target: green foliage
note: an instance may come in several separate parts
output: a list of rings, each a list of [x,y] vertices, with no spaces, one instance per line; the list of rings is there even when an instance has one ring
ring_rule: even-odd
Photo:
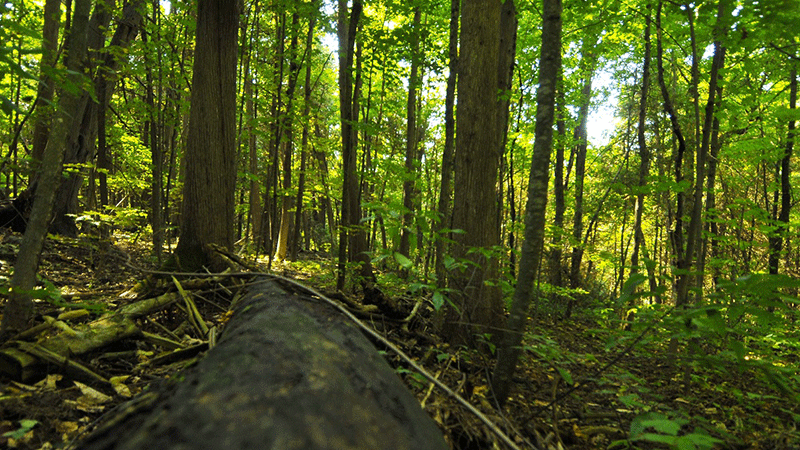
[[[3,434],[3,437],[18,440],[20,439],[39,424],[37,420],[24,419],[19,421],[20,427],[16,430],[7,432]]]
[[[686,433],[685,429],[691,422],[680,415],[672,415],[656,412],[650,412],[638,416],[632,421],[630,429],[630,440],[634,442],[644,442],[664,444],[672,448],[680,450],[701,450],[712,449],[716,444],[724,442],[719,439],[712,437],[705,429],[698,427]]]
[[[56,307],[67,309],[84,309],[96,313],[100,313],[106,309],[106,304],[88,301],[72,302],[66,301],[62,296],[60,290],[48,280],[41,280],[42,286],[26,292],[31,299],[44,301]],[[2,284],[0,287],[0,295],[7,297],[11,294],[12,287],[7,284]],[[18,288],[13,292],[20,292]]]

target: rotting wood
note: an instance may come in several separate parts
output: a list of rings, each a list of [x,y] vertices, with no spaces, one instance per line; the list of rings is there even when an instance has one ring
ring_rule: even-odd
[[[120,308],[116,311],[75,328],[70,328],[65,324],[59,327],[61,332],[40,341],[35,348],[18,341],[12,346],[0,350],[0,371],[15,380],[26,382],[44,373],[44,367],[48,362],[41,352],[36,353],[36,349],[44,349],[61,358],[69,358],[90,352],[124,339],[139,336],[141,332],[134,319],[162,310],[181,298],[178,292],[171,292],[155,298],[142,300]],[[51,319],[47,322],[20,334],[14,339],[31,338],[41,332],[54,327],[59,322]],[[82,370],[72,371],[80,376]]]
[[[151,397],[138,408],[119,408],[125,415],[108,417],[110,426],[100,428],[77,448],[87,449],[269,448],[282,449],[447,449],[441,432],[364,335],[331,306],[300,291],[291,292],[264,277],[261,282],[249,287],[248,292],[233,308],[235,312],[217,346],[176,382],[162,389],[157,400]]]

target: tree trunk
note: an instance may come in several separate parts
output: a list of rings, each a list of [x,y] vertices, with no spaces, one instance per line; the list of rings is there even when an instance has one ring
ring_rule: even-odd
[[[162,200],[163,192],[163,168],[164,164],[163,151],[158,133],[158,125],[154,83],[152,74],[153,70],[149,68],[146,72],[146,103],[149,109],[148,120],[145,127],[151,153],[152,172],[150,214],[150,221],[152,232],[153,253],[160,264],[163,251],[163,204]],[[159,25],[160,19],[159,6],[157,2],[153,5],[154,23]],[[105,153],[99,144],[98,149],[98,165],[100,165],[100,157]],[[142,38],[143,43],[147,43],[147,34],[143,33]],[[155,71],[160,74],[160,64],[158,64]],[[156,66],[152,60],[146,60],[150,65]],[[103,180],[101,177],[101,192],[103,191],[102,186]],[[101,105],[100,111],[105,110]],[[99,136],[104,136],[99,131]],[[103,122],[99,120],[99,126]]]
[[[245,105],[245,116],[249,119],[245,127],[247,131],[248,171],[251,178],[249,185],[248,196],[250,236],[253,240],[253,244],[256,251],[260,250],[260,240],[262,236],[263,210],[261,204],[261,184],[258,180],[260,175],[256,128],[258,110],[257,105],[257,92],[251,73],[252,62],[254,58],[253,52],[254,38],[260,34],[259,14],[254,14],[250,43],[245,51],[244,60],[243,92]],[[258,2],[254,2],[253,6],[254,10],[258,8]]]
[[[71,114],[79,109],[82,96],[67,89],[61,90],[57,112],[51,125],[51,133],[46,145],[37,183],[29,222],[21,243],[10,284],[12,288],[10,298],[4,309],[2,321],[0,325],[0,343],[4,342],[5,338],[25,329],[33,315],[33,304],[31,298],[31,292],[35,285],[40,256],[52,215],[56,190],[60,180],[65,149],[69,143],[69,136],[80,118]],[[81,67],[87,51],[88,41],[88,23],[92,0],[75,0],[75,9],[67,43],[68,51],[65,65],[70,72],[67,77],[67,83],[79,84],[82,78]]]
[[[674,159],[674,175],[676,185],[680,185],[684,179],[683,170],[683,161],[686,150],[686,141],[665,80],[663,46],[663,31],[661,25],[663,2],[659,1],[656,16],[657,42],[657,52],[658,80],[663,99],[664,111],[668,114],[674,136],[678,143]],[[683,222],[685,203],[685,193],[682,189],[676,193],[676,209],[674,215],[674,224],[671,233],[671,240],[676,263],[676,270],[678,274],[688,272],[688,263],[684,249]],[[678,306],[686,300],[679,297],[677,301]]]
[[[554,201],[553,235],[551,241],[551,248],[549,256],[549,283],[555,287],[563,287],[562,267],[564,224],[564,216],[566,208],[565,199],[565,189],[566,189],[564,172],[565,154],[565,146],[564,141],[566,128],[564,117],[564,94],[562,88],[557,92],[558,100],[558,117],[556,121],[556,128],[559,139],[555,142],[554,183],[553,189]],[[563,75],[560,81],[563,86]]]
[[[198,5],[195,55],[192,86],[192,94],[185,160],[186,170],[185,174],[179,242],[175,252],[176,261],[182,270],[194,272],[210,262],[206,248],[207,244],[217,244],[230,249],[233,243],[234,203],[236,172],[236,150],[235,141],[237,37],[240,3],[236,0],[203,0]]]
[[[575,163],[575,201],[573,221],[573,239],[576,244],[572,250],[570,264],[570,284],[572,288],[577,288],[582,284],[580,268],[584,249],[580,244],[583,234],[584,194],[585,166],[588,144],[587,123],[592,91],[592,73],[586,72],[584,83],[581,93],[581,102],[579,110],[579,123],[575,133],[574,159]],[[567,312],[569,318],[574,301],[570,300]],[[584,69],[588,71],[594,70],[587,68],[584,64]]]
[[[402,256],[409,257],[410,248],[410,238],[412,223],[414,219],[414,188],[416,177],[415,165],[417,150],[416,108],[417,100],[417,90],[420,84],[419,67],[422,59],[419,53],[420,41],[421,11],[418,5],[414,9],[413,28],[411,32],[411,65],[406,109],[407,113],[406,133],[405,172],[403,186],[403,210],[400,245],[398,251]]]
[[[361,0],[354,0],[349,20],[347,16],[347,1],[339,0],[338,32],[339,36],[339,92],[342,145],[343,177],[341,223],[339,245],[337,285],[338,290],[344,288],[347,262],[358,262],[360,278],[367,282],[374,282],[370,258],[366,251],[366,234],[360,223],[359,183],[357,173],[357,135],[354,125],[358,118],[358,97],[354,95],[352,71],[355,45],[355,37],[363,6]]]
[[[650,155],[645,136],[647,101],[650,83],[650,53],[651,49],[650,34],[650,15],[646,13],[645,20],[644,44],[645,46],[644,53],[643,72],[638,115],[637,134],[637,141],[639,149],[640,162],[635,203],[634,236],[634,246],[631,258],[631,273],[639,272],[639,254],[644,242],[644,234],[642,228],[642,224],[644,205],[644,190],[646,186],[649,171]]]
[[[437,286],[446,287],[446,272],[444,263],[445,241],[451,237],[450,233],[442,231],[451,228],[451,193],[454,161],[453,157],[454,149],[455,127],[454,110],[456,85],[458,69],[458,51],[460,0],[451,0],[451,9],[448,52],[449,68],[446,90],[444,122],[445,120],[445,142],[442,156],[441,179],[439,197],[437,206],[438,224],[438,235],[435,240],[436,266]]]
[[[503,314],[501,292],[496,282],[498,275],[498,261],[495,255],[488,254],[500,241],[497,211],[497,194],[498,170],[501,153],[500,135],[497,131],[502,117],[497,89],[499,82],[498,72],[499,62],[501,11],[503,4],[500,0],[486,1],[466,0],[462,3],[461,34],[461,53],[459,60],[456,149],[455,153],[456,165],[454,187],[453,228],[463,231],[454,234],[453,254],[456,260],[465,258],[471,262],[464,270],[451,272],[448,283],[452,290],[451,299],[457,308],[447,308],[443,326],[443,335],[453,344],[467,344],[476,347],[475,334],[495,333],[501,323]]]
[[[520,267],[509,316],[502,339],[498,347],[498,358],[492,377],[492,390],[498,403],[502,406],[508,397],[512,384],[512,379],[520,352],[520,344],[525,331],[534,283],[537,278],[543,254],[544,234],[549,174],[549,166],[553,140],[553,127],[555,112],[556,87],[561,66],[561,0],[544,0],[543,11],[543,23],[534,146],[531,164],[525,220],[525,234],[520,257]]]
[[[114,74],[119,65],[118,50],[108,52],[103,55],[99,51],[105,47],[114,49],[125,48],[135,39],[143,17],[138,12],[145,0],[136,0],[123,6],[123,17],[118,22],[118,27],[108,45],[104,46],[105,32],[111,18],[111,11],[98,4],[90,22],[89,48],[94,55],[91,59],[97,58],[101,60],[100,66],[89,68],[98,72],[94,79],[95,97],[99,97],[98,92],[104,91],[106,104],[102,107],[107,108],[114,91],[116,80]],[[98,130],[97,113],[98,104],[91,99],[89,93],[84,93],[80,110],[76,110],[76,116],[82,117],[80,124],[71,130],[70,141],[74,143],[67,147],[64,162],[70,164],[85,164],[94,157],[96,139]],[[53,222],[50,227],[51,232],[67,235],[75,235],[77,231],[73,215],[78,213],[78,195],[84,178],[81,171],[71,174],[61,182],[56,194]]]
[[[724,32],[722,24],[725,9],[724,4],[726,0],[720,0],[718,4],[717,17],[717,24],[715,28],[714,56],[711,64],[708,89],[709,93],[706,105],[700,146],[696,152],[695,177],[693,196],[693,202],[684,255],[686,262],[686,270],[690,269],[694,260],[699,276],[698,289],[702,289],[702,274],[703,268],[699,266],[698,252],[700,244],[702,225],[703,197],[705,184],[707,157],[710,146],[710,140],[716,102],[717,87],[719,79],[719,73],[724,67],[725,50],[720,41]],[[676,304],[683,305],[688,303],[688,293],[691,277],[689,273],[678,273],[677,294]]]
[[[290,48],[288,56],[289,60],[289,76],[286,93],[287,101],[286,111],[279,118],[280,128],[284,129],[281,144],[283,150],[282,161],[283,176],[280,227],[275,254],[275,259],[280,262],[285,259],[290,246],[291,224],[293,220],[291,213],[294,203],[294,198],[291,194],[292,182],[292,160],[294,149],[293,137],[294,115],[293,109],[295,92],[300,69],[300,64],[297,58],[299,27],[299,14],[295,11],[292,15]]]
[[[308,147],[309,135],[312,119],[310,112],[312,87],[311,80],[311,53],[314,41],[314,34],[317,17],[312,12],[312,16],[309,20],[308,32],[306,39],[306,56],[307,54],[304,88],[304,108],[302,116],[304,122],[301,141],[301,161],[300,172],[298,176],[298,188],[295,205],[294,231],[293,244],[290,258],[293,262],[297,259],[297,255],[300,244],[300,238],[303,219],[303,201],[305,189],[307,160],[309,151]]]
[[[32,152],[31,156],[34,161],[42,160],[49,133],[49,125],[52,115],[52,109],[48,105],[52,102],[55,89],[54,80],[47,75],[47,71],[55,66],[58,46],[58,34],[60,26],[61,12],[61,0],[46,0],[44,7],[44,17],[42,47],[42,58],[40,62],[40,79],[35,107],[37,111],[33,137]]]
[[[788,127],[787,138],[783,155],[779,163],[779,175],[780,193],[780,199],[781,206],[779,214],[776,221],[777,228],[772,236],[769,240],[769,274],[779,274],[779,265],[785,237],[788,233],[789,222],[791,206],[791,191],[790,166],[795,136],[795,121],[793,118],[788,121]],[[792,68],[790,76],[790,103],[789,108],[796,111],[797,103],[797,92],[798,88],[797,71],[796,66]]]

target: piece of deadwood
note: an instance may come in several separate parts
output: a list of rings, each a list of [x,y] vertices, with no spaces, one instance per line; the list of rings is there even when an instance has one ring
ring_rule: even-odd
[[[356,327],[330,306],[306,295],[288,292],[273,281],[266,278],[248,288],[247,294],[234,307],[235,312],[218,344],[194,367],[175,378],[180,380],[160,389],[155,400],[139,403],[138,407],[122,407],[124,418],[118,415],[107,418],[110,426],[101,427],[77,447],[85,449],[305,449],[373,449],[443,450],[448,448],[438,428],[375,348]]]

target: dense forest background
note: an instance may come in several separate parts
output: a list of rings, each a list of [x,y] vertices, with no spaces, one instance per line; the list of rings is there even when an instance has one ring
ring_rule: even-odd
[[[503,404],[519,353],[545,358],[535,345],[547,329],[528,327],[528,316],[559,322],[591,317],[615,345],[657,345],[689,380],[694,370],[753,370],[773,394],[798,400],[798,301],[800,257],[794,152],[800,48],[800,3],[796,0],[726,0],[685,2],[644,0],[440,2],[426,0],[349,2],[257,0],[195,2],[52,0],[41,2],[10,0],[0,5],[1,182],[6,197],[1,226],[24,232],[37,202],[50,204],[46,226],[52,234],[108,237],[121,229],[152,240],[152,261],[171,271],[213,267],[200,244],[220,244],[279,268],[312,254],[321,256],[319,269],[342,291],[362,292],[367,300],[404,294],[421,296],[436,312],[438,328],[449,343],[500,356],[493,382]],[[800,418],[795,404],[783,410],[796,423]],[[678,419],[647,416],[659,424]],[[53,183],[49,200],[39,192]],[[48,153],[57,169],[47,173]]]

